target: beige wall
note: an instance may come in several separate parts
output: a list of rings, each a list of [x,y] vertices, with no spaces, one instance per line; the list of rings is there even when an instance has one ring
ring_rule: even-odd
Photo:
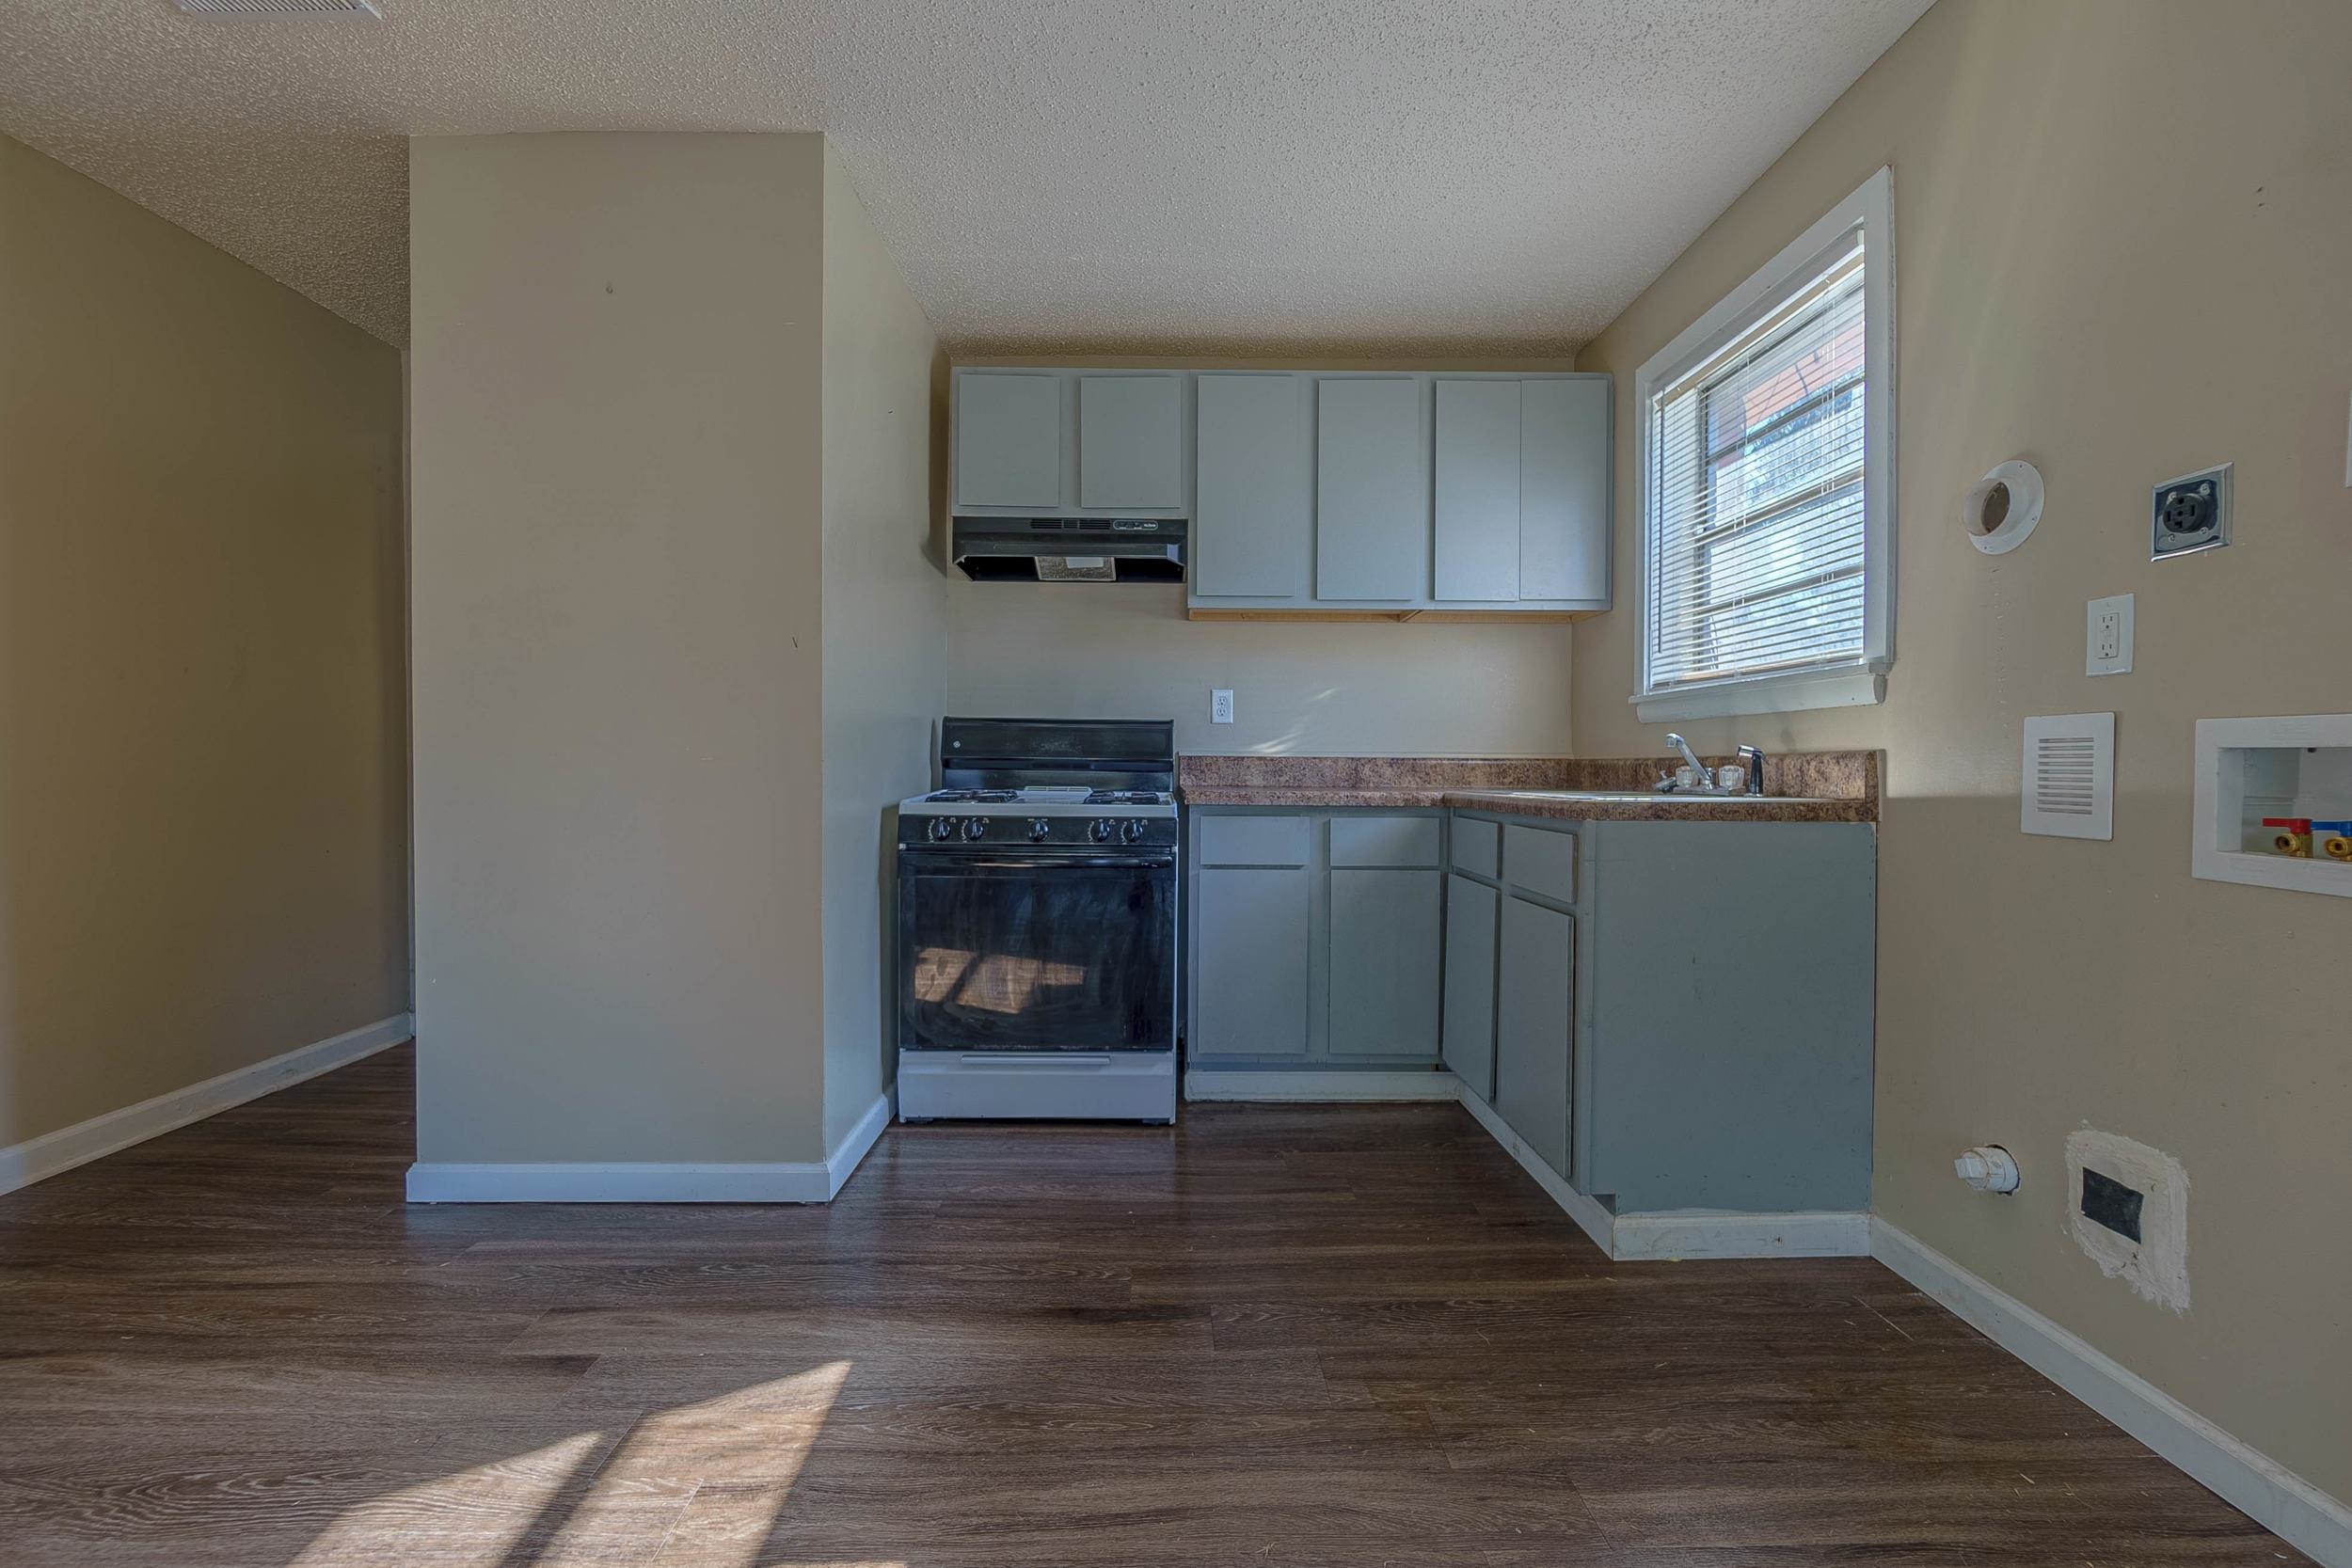
[[[421,139],[412,144],[412,437],[420,1158],[438,1162],[805,1162],[824,1155],[818,834],[820,806],[819,423],[822,144],[817,135],[560,135]]]
[[[1569,737],[1569,625],[1193,622],[1184,619],[1181,586],[975,583],[956,573],[946,587],[949,651],[948,711],[1003,716],[1173,718],[1180,750],[1199,753],[1251,752],[1344,754],[1565,754]],[[1209,723],[1210,692],[1220,686],[1235,690],[1235,723]]]
[[[1884,1217],[2016,1295],[2338,1497],[2352,1498],[2352,1269],[2340,1208],[2352,1184],[2352,1054],[2339,972],[2352,944],[2352,901],[2192,880],[2187,873],[2192,721],[2201,716],[2344,711],[2351,659],[2340,565],[2352,540],[2352,493],[2343,486],[2352,350],[2352,8],[2335,0],[2217,5],[2199,0],[1942,1],[1581,356],[1619,376],[1619,606],[1634,604],[1631,379],[1639,364],[1881,165],[1893,165],[1899,325],[1899,651],[1883,707],[1680,725],[1704,746],[1883,747],[1889,792],[1882,835],[1876,1205]],[[2194,1310],[2178,1317],[2103,1277],[2065,1235],[2064,1134],[2086,1124],[2143,1139],[2186,1163]],[[2115,709],[2122,781],[2112,844],[2028,838],[2018,832],[2019,721],[2026,715]],[[1659,752],[1662,728],[1633,722],[1635,617],[1625,608],[1578,627],[1574,714],[1580,752]],[[2149,484],[2223,459],[2236,461],[2238,543],[2225,551],[2154,567],[2146,559]],[[2013,555],[1980,557],[1957,531],[1958,498],[1988,467],[2017,454],[2042,467],[2050,501],[2038,533]],[[2086,599],[2137,594],[2137,672],[2097,680],[2082,674]],[[1972,1196],[1950,1174],[1952,1154],[1980,1140],[2010,1146],[2026,1176],[2015,1200]]]
[[[407,1004],[398,356],[392,350],[198,239],[12,140],[0,141],[0,1148],[405,1011]]]
[[[837,156],[828,145],[823,168],[822,479],[825,1132],[827,1148],[836,1146],[881,1094],[894,1060],[886,928],[894,911],[888,805],[930,786],[933,725],[943,705],[946,649],[942,576],[930,556],[935,339]]]
[[[1350,754],[1560,755],[1568,751],[1571,627],[1565,624],[1187,622],[1180,586],[974,583],[950,566],[947,597],[949,662],[948,712],[1009,716],[1173,718],[1180,751],[1198,753],[1263,752]],[[1396,362],[1343,349],[1311,361],[1026,356],[1016,359],[967,358],[958,363],[1221,365],[1242,368],[1385,369]],[[1560,360],[1415,360],[1414,369],[1543,371],[1573,368]],[[1220,686],[1235,691],[1235,722],[1209,723],[1210,692]]]

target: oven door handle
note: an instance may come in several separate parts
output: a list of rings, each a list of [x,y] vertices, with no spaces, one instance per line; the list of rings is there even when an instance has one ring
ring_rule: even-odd
[[[1046,1050],[1034,1050],[1025,1053],[959,1053],[959,1061],[967,1067],[995,1069],[1025,1070],[1112,1066],[1112,1057],[1106,1053],[1070,1053]]]
[[[1177,862],[1173,852],[1151,855],[1065,855],[1019,857],[974,855],[950,851],[946,853],[905,850],[901,856],[929,869],[1047,870],[1064,868],[1120,869],[1151,869],[1172,868]]]

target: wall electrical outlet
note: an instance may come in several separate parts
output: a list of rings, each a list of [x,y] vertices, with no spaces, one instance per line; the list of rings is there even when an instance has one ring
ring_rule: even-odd
[[[1234,722],[1234,694],[1232,689],[1212,689],[1211,720],[1212,723],[1228,724]]]
[[[2125,594],[2090,600],[2088,604],[2086,673],[2093,676],[2129,673],[2133,667],[2135,595]]]

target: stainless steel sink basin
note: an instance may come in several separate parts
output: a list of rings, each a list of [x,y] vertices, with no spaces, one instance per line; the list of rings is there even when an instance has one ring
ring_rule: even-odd
[[[1758,797],[1692,792],[1532,790],[1493,791],[1507,798],[1557,802],[1589,801],[1597,802],[1637,802],[1666,805],[1699,802],[1732,801],[1754,801],[1760,804],[1810,800],[1815,798],[1788,797]]]

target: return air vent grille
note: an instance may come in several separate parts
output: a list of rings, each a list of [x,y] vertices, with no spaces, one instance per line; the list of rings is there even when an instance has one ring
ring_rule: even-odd
[[[372,0],[173,0],[177,9],[185,14],[219,16],[341,15],[380,18],[381,14]]]
[[[2029,718],[2025,721],[2022,828],[2026,833],[2111,841],[2114,778],[2114,714],[2096,713]]]

